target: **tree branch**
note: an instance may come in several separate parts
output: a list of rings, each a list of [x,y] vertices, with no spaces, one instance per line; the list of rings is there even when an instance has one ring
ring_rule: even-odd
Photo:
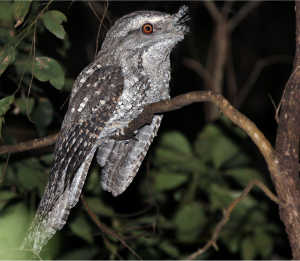
[[[244,130],[252,139],[259,148],[266,160],[269,166],[269,168],[274,169],[274,157],[275,157],[273,148],[253,122],[252,122],[244,115],[239,112],[220,94],[210,91],[197,91],[180,95],[170,100],[162,101],[148,105],[138,117],[129,123],[128,128],[124,129],[125,136],[113,137],[120,139],[127,139],[133,135],[134,135],[134,131],[151,122],[154,114],[158,114],[179,109],[195,102],[202,102],[206,101],[211,102],[217,105],[225,116]],[[59,134],[55,134],[44,138],[34,140],[27,142],[23,142],[19,144],[0,147],[0,154],[5,153],[11,153],[29,150],[54,144]]]
[[[128,246],[124,240],[113,231],[112,231],[107,228],[102,224],[101,223],[96,216],[92,211],[87,203],[83,194],[82,192],[81,195],[81,200],[85,208],[90,216],[96,224],[100,229],[102,231],[105,233],[110,235],[116,238],[126,247],[138,258],[141,260],[142,260],[139,255]]]
[[[276,144],[276,150],[278,157],[278,162],[279,170],[278,175],[273,177],[273,181],[277,194],[280,203],[279,208],[280,217],[284,224],[290,243],[292,249],[293,259],[300,259],[300,183],[298,166],[299,156],[300,110],[300,2],[295,1],[296,19],[296,52],[294,62],[294,66],[292,74],[285,88],[281,102],[281,111],[279,117]]]
[[[205,252],[212,246],[217,250],[218,250],[217,241],[220,231],[225,224],[229,221],[231,212],[239,202],[241,202],[248,194],[251,190],[254,185],[256,185],[265,192],[266,195],[273,201],[278,204],[278,202],[277,198],[261,181],[254,179],[249,182],[246,187],[243,191],[242,194],[231,203],[226,210],[223,211],[223,218],[217,225],[210,240],[206,243],[204,247],[195,252],[186,258],[186,260],[192,260],[194,259]]]
[[[211,76],[210,74],[201,63],[195,60],[191,59],[187,57],[183,57],[182,59],[182,63],[187,67],[195,71],[205,82],[208,87],[209,85],[209,89],[213,89],[214,84],[214,80]]]
[[[288,55],[276,55],[265,58],[259,59],[255,64],[249,76],[237,95],[233,103],[236,108],[239,108],[246,98],[250,92],[253,86],[257,80],[261,72],[264,68],[273,64],[280,63],[292,63],[293,61],[293,57]]]
[[[233,31],[238,24],[254,9],[260,4],[261,4],[261,1],[250,1],[243,5],[243,6],[239,11],[237,15],[236,15],[231,19],[230,24],[229,30],[232,31]]]
[[[176,110],[184,106],[197,102],[203,102],[205,101],[212,102],[218,106],[223,114],[245,131],[251,138],[260,150],[266,160],[272,179],[276,180],[279,175],[278,166],[277,167],[278,160],[274,150],[269,142],[262,133],[256,126],[256,125],[245,116],[238,111],[220,94],[210,91],[198,91],[196,92],[192,92],[180,95],[170,100],[162,101],[146,106],[142,113],[127,126],[129,127],[124,129],[125,136],[117,138],[127,139],[133,135],[134,131],[151,122],[154,114]],[[10,153],[28,150],[34,148],[42,147],[54,143],[58,136],[58,133],[45,138],[22,143],[19,144],[20,148],[16,145],[6,146],[0,148],[0,153],[8,152]]]
[[[203,2],[210,14],[214,21],[217,23],[221,17],[221,14],[218,9],[216,5],[213,1],[209,0],[210,1],[203,1]]]
[[[12,145],[1,146],[0,149],[0,154],[7,153],[13,153],[25,151],[29,150],[43,147],[55,144],[56,141],[58,137],[59,133],[55,133],[57,134],[50,135],[46,137],[38,139],[36,139],[26,142],[22,142],[18,144]]]

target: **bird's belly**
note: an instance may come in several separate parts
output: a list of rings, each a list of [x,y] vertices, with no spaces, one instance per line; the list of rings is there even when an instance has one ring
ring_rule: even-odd
[[[170,99],[170,96],[168,92],[168,85],[167,88],[163,88],[167,91],[163,91],[157,96],[158,88],[141,93],[143,94],[138,93],[135,95],[129,95],[129,92],[125,90],[118,100],[118,103],[111,117],[103,129],[98,139],[102,139],[102,138],[114,135],[117,131],[122,130],[127,127],[129,123],[139,115],[148,104],[154,103],[159,101],[164,100]]]

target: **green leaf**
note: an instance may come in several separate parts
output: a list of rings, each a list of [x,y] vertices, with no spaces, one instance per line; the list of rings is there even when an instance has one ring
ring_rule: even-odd
[[[16,105],[19,110],[20,113],[26,116],[27,116],[27,99],[17,98],[15,101]],[[28,101],[28,112],[29,116],[31,114],[35,104],[35,99],[33,98],[29,98]]]
[[[237,253],[239,249],[241,240],[241,236],[239,234],[233,235],[232,234],[221,238],[222,243],[226,245],[228,249],[231,253]]]
[[[28,12],[31,2],[31,0],[21,1],[17,1],[15,0],[14,3],[14,18],[16,22],[15,26],[14,26],[15,28],[19,26],[24,20],[25,17]]]
[[[180,254],[179,250],[175,246],[171,244],[166,240],[163,241],[163,242],[159,244],[159,248],[168,255],[173,258],[176,259],[178,258]]]
[[[252,227],[257,226],[263,225],[267,223],[267,218],[266,214],[261,211],[262,210],[256,209],[252,211],[248,214],[249,222],[250,224],[251,222]]]
[[[10,192],[12,191],[2,190],[0,192],[0,212],[8,202],[11,199],[18,197],[19,196],[15,193]]]
[[[0,229],[1,233],[0,242],[0,246],[1,260],[15,260],[18,250],[15,248],[21,244],[25,233],[28,228],[28,222],[29,214],[27,209],[23,203],[19,203],[8,206],[5,210],[0,212]],[[22,260],[27,259],[25,251],[23,251],[18,255],[18,259]]]
[[[212,210],[215,210],[227,208],[227,207],[232,201],[232,197],[230,193],[230,190],[222,186],[220,186],[217,184],[212,184],[209,189],[210,207],[211,205]]]
[[[162,147],[160,147],[156,149],[154,161],[155,165],[161,168],[165,167],[170,171],[176,171],[180,170],[187,171],[185,167],[184,168],[185,163],[189,161],[190,159],[190,155],[186,155],[180,152],[171,149],[167,149]]]
[[[212,149],[214,144],[219,138],[222,134],[222,132],[219,127],[216,126],[212,124],[208,125],[199,133],[197,138],[195,144],[194,144],[196,152],[205,160],[207,161],[212,159]]]
[[[7,132],[4,132],[2,137],[3,137],[4,144],[7,145],[13,145],[18,143],[14,136],[11,134]]]
[[[87,180],[85,184],[85,190],[91,192],[96,192],[97,194],[101,193],[102,189],[100,189],[101,185],[100,182],[99,169],[93,168],[91,172],[89,174],[87,178]],[[95,188],[99,188],[99,190],[95,191],[93,191],[97,189]]]
[[[182,174],[171,173],[165,172],[160,172],[156,174],[156,178],[155,180],[153,189],[157,191],[161,191],[170,190],[178,187],[185,183],[189,178],[189,176]]]
[[[225,171],[224,174],[231,177],[240,185],[244,188],[251,180],[256,179],[257,179],[263,182],[264,183],[266,183],[266,180],[258,170],[251,168],[238,168],[234,169],[230,169]],[[258,187],[254,185],[253,188],[259,190],[259,188]]]
[[[7,111],[10,107],[10,106],[13,102],[14,100],[14,96],[10,96],[6,97],[0,100],[0,137],[1,139],[1,135],[2,123],[4,122],[4,118],[3,116]]]
[[[250,163],[251,161],[250,157],[243,152],[242,151],[233,157],[230,161],[225,164],[225,168],[235,168],[239,167],[244,166]]]
[[[218,210],[218,209],[222,210],[228,207],[231,202],[241,195],[243,191],[239,190],[231,190],[223,186],[221,186],[217,184],[212,184],[209,189],[208,191],[209,195],[211,208],[214,210]],[[254,206],[258,205],[258,203],[251,195],[247,195],[242,201],[238,203],[238,207],[237,207],[233,210],[231,215],[238,219],[239,219],[246,216],[245,215],[249,216],[249,209],[253,208]]]
[[[70,251],[58,257],[60,258],[57,259],[62,260],[90,260],[98,254],[100,249],[99,246],[94,246],[92,247],[85,247],[73,249]]]
[[[73,233],[90,243],[93,243],[93,239],[95,239],[91,236],[90,235],[93,230],[94,230],[90,223],[88,221],[85,215],[81,214],[77,214],[74,220],[73,220],[68,224]]]
[[[274,247],[273,242],[272,236],[268,234],[263,232],[256,232],[253,237],[257,251],[260,254],[262,258],[266,260],[269,259]]]
[[[33,115],[33,120],[37,129],[39,136],[44,136],[47,128],[52,121],[53,119],[53,108],[51,102],[46,98],[40,98],[38,104],[38,105],[35,109]]]
[[[229,160],[236,156],[240,150],[238,146],[223,134],[222,130],[217,126],[210,124],[205,127],[203,131],[199,134],[195,143],[195,150],[203,159],[207,161],[212,160],[216,168],[218,169],[222,166]]]
[[[44,155],[41,157],[40,158],[44,163],[48,165],[52,165],[53,161],[53,153],[48,154]]]
[[[212,159],[216,168],[218,169],[225,163],[236,155],[240,151],[239,147],[228,138],[226,136],[222,136],[215,142],[212,148]]]
[[[0,52],[0,77],[2,74],[8,66],[9,64],[13,63],[15,58],[15,54],[14,47],[11,45],[7,46],[9,47],[3,48]]]
[[[43,175],[37,169],[33,169],[33,170],[28,166],[21,164],[17,164],[18,168],[18,172],[17,173],[19,182],[20,182],[22,187],[27,191],[29,191],[35,188],[37,188],[39,192],[39,195],[42,196],[45,188],[45,184],[43,182]]]
[[[0,1],[0,23],[4,28],[3,29],[7,32],[8,30],[6,29],[12,27],[14,23],[13,14],[13,5],[12,1]],[[6,42],[1,42],[4,44],[8,42],[9,41],[4,41]],[[11,37],[10,38],[11,40]]]
[[[255,240],[253,240],[252,236],[248,236],[243,239],[241,249],[241,253],[242,259],[247,260],[254,260],[257,254],[257,250],[255,244]]]
[[[10,204],[5,210],[0,212],[0,229],[1,233],[0,240],[0,260],[30,260],[33,256],[33,252],[27,250],[19,252],[18,249],[24,239],[25,234],[30,224],[29,221],[31,221],[29,216],[29,212],[26,206],[23,202],[14,204]],[[57,234],[54,240],[51,240],[47,246],[48,251],[42,251],[41,255],[44,260],[52,260],[57,253],[56,252],[60,245]]]
[[[67,19],[65,15],[59,11],[53,10],[54,11],[49,11],[45,13],[43,20],[45,25],[48,30],[56,36],[61,39],[64,39],[65,31],[62,25],[61,25],[63,21],[67,22]]]
[[[186,205],[181,209],[180,209],[175,216],[175,222],[177,230],[177,237],[179,240],[186,241],[194,240],[201,232],[206,223],[206,216],[201,206],[196,202],[192,202],[191,204]]]
[[[43,82],[48,81],[50,81],[51,85],[60,90],[63,87],[64,83],[64,74],[62,69],[58,62],[53,59],[46,57],[36,57],[34,61],[34,69],[30,68],[35,77],[39,80]]]
[[[8,166],[6,168],[5,175],[3,177],[3,181],[0,185],[0,188],[2,191],[3,187],[1,187],[6,185],[11,187],[11,186],[16,184],[16,180],[15,169],[12,165],[13,164],[8,164]],[[1,165],[0,163],[0,172],[3,176],[3,172],[5,168],[5,163],[4,161]],[[3,155],[2,158],[4,158]]]
[[[112,208],[108,206],[107,206],[102,202],[100,198],[96,197],[87,197],[86,200],[88,204],[94,213],[99,214],[105,216],[113,216],[114,214],[114,212]]]
[[[141,237],[138,239],[137,240],[139,243],[148,247],[158,245],[159,241],[160,243],[160,238],[156,237],[157,238],[149,238]],[[136,232],[137,234],[139,233],[137,232]]]
[[[0,100],[0,115],[3,116],[7,111],[10,107],[10,106],[13,102],[14,100],[14,96],[8,96]]]
[[[168,132],[163,134],[160,140],[160,146],[169,149],[174,150],[183,154],[190,154],[192,151],[191,145],[190,144],[186,137],[179,132],[175,131],[171,131],[173,132]]]

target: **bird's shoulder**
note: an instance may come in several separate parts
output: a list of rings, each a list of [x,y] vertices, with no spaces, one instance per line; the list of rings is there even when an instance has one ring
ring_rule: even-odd
[[[61,129],[80,124],[81,124],[89,119],[96,117],[100,120],[105,118],[116,106],[118,98],[121,96],[124,88],[124,78],[122,72],[121,67],[117,66],[107,65],[102,66],[98,64],[92,64],[82,71],[76,80],[73,87],[68,109]]]

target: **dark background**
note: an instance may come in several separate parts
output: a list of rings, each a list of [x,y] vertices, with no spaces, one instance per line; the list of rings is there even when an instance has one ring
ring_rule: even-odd
[[[231,36],[233,59],[238,89],[241,89],[255,64],[260,59],[275,55],[289,55],[293,57],[295,50],[295,21],[294,2],[290,1],[263,2],[244,19],[233,32]],[[174,97],[180,94],[204,89],[203,80],[192,70],[182,64],[183,56],[199,61],[205,66],[207,62],[207,55],[214,26],[213,20],[202,2],[174,1],[170,2],[160,1],[143,2],[133,1],[111,1],[109,5],[110,16],[112,20],[138,10],[153,10],[171,13],[176,13],[180,6],[185,5],[189,7],[191,19],[189,23],[190,27],[190,32],[182,42],[174,50],[171,55],[172,67],[172,78],[170,84],[171,96]],[[99,22],[91,10],[87,2],[69,2],[56,1],[51,6],[51,10],[58,10],[64,13],[69,20],[63,24],[70,43],[69,47],[63,54],[56,49],[63,47],[63,42],[46,31],[38,36],[37,46],[42,53],[57,60],[63,67],[67,77],[71,83],[85,67],[92,62],[94,55]],[[275,118],[275,110],[272,99],[276,106],[279,104],[285,85],[292,71],[292,62],[272,64],[263,69],[248,95],[239,108],[240,112],[250,118],[265,135],[274,147],[277,124]],[[165,114],[159,133],[163,133],[169,130],[177,130],[183,133],[192,143],[206,123],[203,104],[193,104],[182,109]],[[69,95],[71,84],[67,85],[62,92],[50,87],[49,83],[43,84],[49,87],[44,89],[44,96],[49,98],[52,102],[55,113],[54,120],[48,128],[47,134],[57,132],[60,128],[67,106],[60,108]],[[30,140],[37,137],[34,126],[25,116],[8,116],[2,131],[12,133],[18,141]],[[257,149],[249,138],[241,143],[236,137],[236,142],[253,157],[252,165],[259,169],[268,178],[268,171],[264,160]],[[276,243],[277,247],[275,258],[291,259],[291,252],[284,232]],[[115,198],[111,203],[117,205],[118,213],[135,211],[134,207],[130,211],[124,202],[134,200],[134,194],[124,200],[121,195],[118,203]],[[213,254],[210,258],[217,259],[230,259],[239,258],[239,256],[230,255],[223,249]],[[272,206],[268,217],[282,226],[279,219],[277,206]],[[38,150],[27,152],[26,157],[53,151],[53,146]],[[230,17],[236,14],[245,3],[236,1],[230,11]],[[1,92],[10,93],[11,83],[4,77]],[[99,41],[99,49],[107,31],[102,26]],[[226,83],[226,77],[224,78],[223,94],[226,98],[230,87]],[[223,7],[224,1],[216,2],[219,9]],[[105,18],[104,23],[107,28],[111,26],[109,21]],[[155,148],[157,141],[155,141],[149,153]],[[91,2],[96,9],[97,2]],[[145,171],[145,166],[142,166],[141,171]],[[187,248],[191,253],[194,248]],[[129,189],[134,189],[134,183]],[[196,50],[196,57],[192,47]],[[102,6],[106,2],[101,2]]]
[[[264,1],[243,20],[233,32],[231,38],[234,63],[238,88],[242,87],[254,66],[259,59],[275,55],[294,55],[295,45],[295,33],[294,2],[290,1]],[[189,23],[190,27],[190,33],[171,54],[172,68],[172,78],[170,84],[172,97],[191,91],[204,90],[203,80],[193,71],[181,64],[181,58],[185,56],[199,61],[205,66],[214,23],[202,2],[174,1],[170,2],[160,1],[147,2],[131,1],[111,1],[109,5],[109,11],[113,14],[112,19],[120,17],[137,10],[155,10],[174,14],[183,5],[189,6],[191,19]],[[86,2],[74,2],[70,7],[70,2],[58,1],[51,5],[51,10],[59,10],[65,14],[68,20],[64,25],[65,30],[71,43],[63,57],[56,50],[63,45],[62,41],[53,37],[47,31],[37,39],[40,50],[46,55],[53,57],[65,67],[66,77],[75,79],[85,66],[92,62],[95,50],[95,46],[99,23]],[[261,72],[250,93],[240,107],[240,111],[252,120],[257,125],[270,141],[274,145],[276,134],[275,109],[272,100],[278,105],[285,85],[292,69],[292,62],[290,63],[275,63],[264,68]],[[194,104],[180,110],[166,113],[161,129],[177,129],[193,140],[205,122],[202,104]],[[62,93],[45,87],[45,96],[55,97],[55,109],[59,109],[67,97],[71,84],[66,91]],[[51,127],[59,129],[67,107],[65,106]],[[232,15],[236,14],[245,2],[240,1],[235,3],[230,11]],[[101,46],[106,30],[102,27],[100,32],[99,49]],[[231,86],[226,86],[226,78],[225,76],[223,92],[225,96]],[[198,56],[194,57],[191,50],[191,45],[195,46]],[[217,1],[217,5],[222,8],[224,1]],[[108,29],[111,24],[105,19],[104,23]]]

